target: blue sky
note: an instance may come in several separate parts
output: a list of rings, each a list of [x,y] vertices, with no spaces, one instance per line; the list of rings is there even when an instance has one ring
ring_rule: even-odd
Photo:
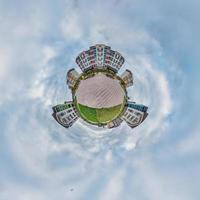
[[[93,0],[27,1],[10,1],[0,0],[0,7],[0,135],[0,200],[65,200],[122,200],[152,200],[156,199],[169,200],[198,200],[200,196],[199,186],[200,182],[200,129],[198,112],[200,111],[199,74],[200,70],[199,47],[200,40],[199,15],[199,2],[194,0],[190,1],[134,0],[113,0],[107,1]],[[149,115],[143,124],[134,129],[130,129],[125,123],[117,129],[111,130],[104,130],[89,126],[80,121],[68,130],[58,125],[51,116],[51,106],[71,99],[71,94],[65,84],[66,71],[72,67],[78,68],[75,63],[75,57],[83,50],[96,43],[103,43],[122,53],[126,60],[123,69],[130,68],[134,76],[134,86],[128,89],[130,97],[136,102],[146,104],[149,108]]]

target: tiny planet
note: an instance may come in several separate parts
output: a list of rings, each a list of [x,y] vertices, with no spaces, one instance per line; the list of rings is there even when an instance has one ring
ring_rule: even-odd
[[[89,50],[81,52],[76,59],[76,62],[82,72],[80,74],[74,67],[67,72],[66,81],[72,95],[72,101],[67,101],[52,107],[53,111],[52,115],[57,122],[66,128],[71,127],[78,119],[83,120],[92,125],[100,127],[111,128],[118,127],[124,121],[132,128],[136,127],[144,121],[148,114],[147,111],[148,107],[147,106],[130,101],[127,92],[127,88],[133,85],[133,75],[131,71],[126,69],[120,76],[118,72],[124,63],[125,59],[120,53],[111,49],[110,47],[100,43],[89,48]]]

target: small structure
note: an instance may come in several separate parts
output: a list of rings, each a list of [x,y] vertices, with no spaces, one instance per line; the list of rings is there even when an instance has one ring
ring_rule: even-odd
[[[67,82],[66,82],[68,86],[70,89],[74,88],[75,85],[80,75],[79,74],[73,67],[72,69],[70,69],[67,73],[67,77],[66,78]]]
[[[121,78],[124,82],[126,87],[129,87],[133,85],[133,76],[131,71],[126,69],[123,73],[122,72]]]
[[[113,128],[117,127],[121,124],[123,120],[119,117],[117,118],[112,121],[108,123],[107,127],[109,128]]]
[[[137,103],[133,102],[128,101],[127,108],[124,114],[123,113],[122,119],[125,120],[128,125],[132,128],[136,127],[137,126],[144,121],[144,120],[147,116],[148,115],[147,111],[148,107],[145,106],[140,104],[135,104]]]
[[[53,114],[52,115],[57,122],[66,128],[68,128],[78,119],[78,115],[74,106],[74,103],[71,101],[67,102],[63,103],[65,104],[60,104],[53,107],[52,106],[53,112]]]

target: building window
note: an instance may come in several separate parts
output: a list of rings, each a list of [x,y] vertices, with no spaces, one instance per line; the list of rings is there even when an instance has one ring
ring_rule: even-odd
[[[127,116],[128,120],[131,116],[131,114],[130,114]]]

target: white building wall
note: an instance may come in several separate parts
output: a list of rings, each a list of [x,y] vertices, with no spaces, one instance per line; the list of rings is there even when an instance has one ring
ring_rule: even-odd
[[[82,71],[84,71],[88,68],[89,68],[90,65],[88,55],[89,57],[88,52],[84,51],[85,52],[80,53],[78,57],[76,58],[76,62],[79,66]]]
[[[59,123],[65,127],[67,128],[71,126],[72,126],[72,125],[78,118],[78,116],[75,108],[72,102],[66,102],[65,104],[55,106],[53,110],[54,110],[53,116],[54,116],[58,123]],[[62,109],[56,109],[60,107]]]
[[[72,70],[69,70],[66,77],[67,81],[66,82],[69,87],[69,88],[73,88],[75,86],[76,82],[78,79],[80,75],[75,69],[70,69]]]
[[[122,73],[121,77],[124,82],[127,88],[128,87],[129,87],[133,85],[133,79],[132,72],[128,70],[126,70]]]
[[[129,102],[126,110],[123,116],[122,117],[123,121],[124,119],[128,125],[133,128],[139,125],[147,115],[146,111],[144,111],[144,112],[134,108],[133,108],[128,105],[133,104],[139,106],[141,106],[136,104],[135,104],[131,102],[130,104]]]
[[[108,46],[102,44],[98,44],[94,46],[91,46],[89,50],[81,53],[79,55],[76,59],[77,64],[78,64],[82,71],[89,70],[87,69],[97,68],[102,69],[106,67],[107,67],[116,72],[120,69],[124,62],[124,59],[121,54],[116,51],[110,50],[112,49]]]

